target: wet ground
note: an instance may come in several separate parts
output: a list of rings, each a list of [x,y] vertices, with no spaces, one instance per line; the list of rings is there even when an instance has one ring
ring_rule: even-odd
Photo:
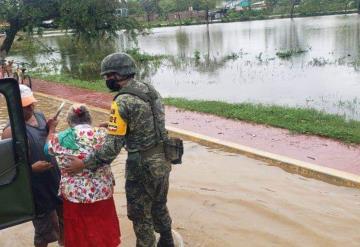
[[[360,223],[360,194],[359,190],[336,186],[288,173],[276,167],[266,165],[266,163],[238,155],[210,148],[191,142],[185,142],[185,153],[183,165],[173,167],[171,175],[171,186],[169,194],[169,207],[173,220],[173,226],[182,236],[186,246],[324,246],[360,246],[360,240],[359,231],[357,227]],[[124,189],[124,153],[117,158],[112,167],[116,180],[115,196],[117,211],[121,225],[123,246],[134,246],[134,237],[130,223],[126,217],[126,205]],[[33,234],[31,222],[0,231],[0,247],[6,247],[31,246]],[[44,111],[48,117],[54,113],[60,102],[38,96],[39,101],[38,108]],[[4,107],[3,99],[0,99],[0,125],[3,126],[7,116]],[[93,112],[95,125],[107,120],[106,114]],[[61,115],[60,129],[65,128],[64,111]]]
[[[166,123],[167,125],[201,134],[223,140],[254,148],[322,166],[332,168],[354,174],[360,175],[360,145],[348,145],[331,139],[314,136],[294,134],[289,132],[288,130],[276,128],[223,118],[211,115],[181,110],[173,107],[166,107]],[[39,80],[35,80],[33,84],[35,91],[65,98],[74,101],[85,103],[105,109],[109,109],[113,96],[108,93],[97,92]]]

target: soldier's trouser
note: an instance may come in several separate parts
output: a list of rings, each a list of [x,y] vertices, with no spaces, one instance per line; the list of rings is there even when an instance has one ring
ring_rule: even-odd
[[[151,247],[155,246],[155,239],[154,230],[157,232],[162,232],[171,230],[171,219],[166,204],[169,185],[169,173],[163,177],[151,181],[143,182],[130,180],[126,180],[125,188],[126,192],[128,217],[133,223],[133,227],[137,238],[136,245],[138,247]]]

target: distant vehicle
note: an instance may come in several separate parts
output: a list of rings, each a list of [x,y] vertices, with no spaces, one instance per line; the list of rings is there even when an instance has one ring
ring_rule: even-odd
[[[42,22],[40,26],[44,28],[58,28],[58,26],[53,19],[49,19],[51,20],[46,20]]]

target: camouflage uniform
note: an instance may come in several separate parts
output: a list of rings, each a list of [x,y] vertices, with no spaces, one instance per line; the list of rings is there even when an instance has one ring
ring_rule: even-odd
[[[126,190],[128,217],[133,223],[134,230],[137,238],[137,246],[155,246],[155,241],[154,230],[159,233],[169,231],[171,231],[171,219],[166,204],[169,185],[169,174],[171,170],[171,166],[170,162],[166,160],[162,143],[156,144],[156,132],[153,120],[158,119],[158,127],[162,136],[167,136],[165,125],[164,108],[161,102],[161,97],[153,87],[137,81],[131,80],[124,88],[133,88],[141,91],[145,93],[150,90],[154,92],[159,96],[154,106],[158,117],[154,119],[150,104],[136,96],[128,94],[119,95],[115,100],[119,114],[126,124],[126,135],[108,135],[102,148],[85,160],[85,164],[87,168],[95,168],[102,164],[110,164],[116,157],[124,145],[128,153],[125,175],[126,179]]]

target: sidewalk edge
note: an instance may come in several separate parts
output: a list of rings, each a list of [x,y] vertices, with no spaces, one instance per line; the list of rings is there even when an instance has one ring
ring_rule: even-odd
[[[172,133],[178,136],[182,136],[192,141],[213,147],[223,148],[227,151],[243,154],[249,157],[259,159],[267,162],[271,165],[279,167],[291,173],[298,174],[307,177],[312,178],[333,184],[338,185],[355,188],[360,188],[360,176],[346,172],[302,161],[276,154],[241,145],[236,143],[225,141],[215,138],[200,134],[170,126],[165,127]]]
[[[332,184],[360,189],[360,176],[342,171],[290,158],[285,156],[263,151],[257,149],[231,142],[225,141],[215,138],[193,132],[170,126],[166,126],[167,130],[173,135],[185,137],[186,139],[208,146],[222,148],[228,151],[245,155],[249,157],[258,159],[265,161],[271,165],[279,167],[290,173],[302,175],[302,176],[319,180]],[[71,103],[76,103],[74,101],[43,93],[35,92],[35,94],[41,95],[41,96]],[[110,111],[90,105],[87,106],[92,110],[107,113]]]

